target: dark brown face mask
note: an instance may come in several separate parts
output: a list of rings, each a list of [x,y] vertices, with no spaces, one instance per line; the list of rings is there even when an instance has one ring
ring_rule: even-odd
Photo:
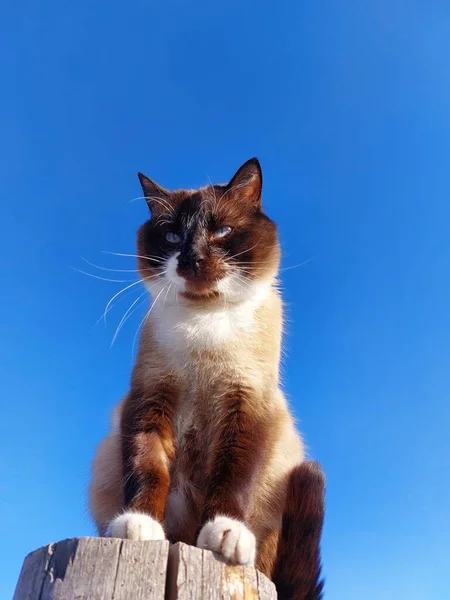
[[[279,260],[279,249],[276,226],[264,213],[261,206],[262,176],[260,165],[257,159],[251,159],[240,168],[227,185],[213,185],[193,191],[184,190],[168,191],[140,173],[139,178],[152,216],[138,231],[138,266],[142,278],[152,282],[149,287],[159,289],[160,285],[154,280],[159,274],[161,280],[171,282],[178,290],[180,295],[193,299],[224,296],[223,281],[228,277],[229,287],[234,284],[243,290],[252,281],[273,277],[276,273]]]

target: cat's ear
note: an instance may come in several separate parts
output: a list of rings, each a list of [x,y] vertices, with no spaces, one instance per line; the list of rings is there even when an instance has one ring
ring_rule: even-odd
[[[252,158],[242,165],[235,174],[228,184],[227,187],[230,193],[234,193],[241,198],[243,198],[257,208],[259,208],[261,204],[262,180],[262,172],[260,164],[257,158]]]
[[[170,206],[171,192],[160,186],[155,182],[146,176],[139,172],[138,176],[142,187],[143,193],[152,215],[157,215],[168,211],[168,207]]]

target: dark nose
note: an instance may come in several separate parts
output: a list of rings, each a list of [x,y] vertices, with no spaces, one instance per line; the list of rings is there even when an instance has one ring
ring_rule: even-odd
[[[203,262],[203,258],[199,256],[185,255],[187,256],[180,256],[178,260],[178,265],[179,263],[180,268],[185,269],[187,268],[192,270],[195,272],[200,269]]]
[[[196,258],[192,260],[192,267],[196,270],[200,269],[202,265],[203,261],[203,258],[197,257]]]

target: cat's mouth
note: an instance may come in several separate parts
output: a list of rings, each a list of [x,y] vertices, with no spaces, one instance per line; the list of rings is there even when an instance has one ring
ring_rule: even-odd
[[[189,300],[198,301],[213,299],[220,297],[220,293],[217,288],[217,280],[211,281],[203,280],[199,279],[195,280],[189,279],[185,279],[184,289],[179,291],[180,296]]]
[[[205,292],[183,291],[179,291],[179,295],[184,298],[196,302],[211,300],[219,298],[221,295],[219,291],[215,290],[210,290]]]

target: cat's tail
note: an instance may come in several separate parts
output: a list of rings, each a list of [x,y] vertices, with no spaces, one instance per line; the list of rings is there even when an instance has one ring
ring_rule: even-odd
[[[325,477],[319,464],[313,461],[305,461],[291,472],[282,522],[282,529],[273,576],[273,580],[276,586],[279,600],[319,600],[323,597],[322,593],[324,583],[321,577],[320,542],[324,516]]]

